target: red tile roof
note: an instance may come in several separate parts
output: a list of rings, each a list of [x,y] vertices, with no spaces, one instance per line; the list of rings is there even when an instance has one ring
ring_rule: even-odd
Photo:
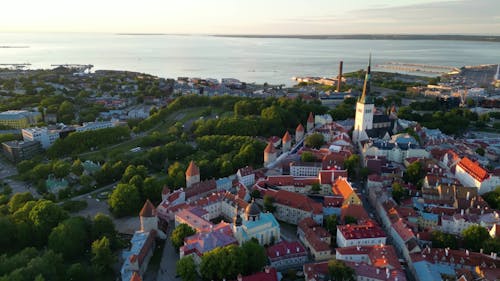
[[[481,268],[500,268],[500,259],[494,259],[489,255],[473,252],[466,250],[456,250],[436,248],[424,248],[421,253],[415,253],[410,255],[412,262],[416,262],[424,260],[431,263],[436,263],[434,262],[443,263],[448,263],[462,266],[462,264],[468,266],[478,266]]]
[[[348,204],[341,207],[341,221],[344,221],[345,217],[348,216],[356,218],[358,221],[362,220],[366,220],[370,219],[370,218],[364,207],[361,205]]]
[[[304,132],[304,126],[303,128],[302,124],[299,123],[299,124],[296,129],[296,132]]]
[[[238,169],[238,171],[241,176],[245,176],[254,174],[254,171],[252,167],[251,166],[248,166]]]
[[[342,234],[346,240],[357,239],[364,239],[373,238],[386,237],[386,235],[382,228],[376,225],[373,221],[368,221],[364,224],[352,225],[341,225],[337,227]]]
[[[394,229],[402,239],[402,240],[406,242],[415,236],[412,230],[404,223],[403,219],[399,219],[399,220],[392,224],[392,228],[394,228]]]
[[[213,179],[209,180],[208,180],[201,182],[199,182],[194,184],[190,187],[185,189],[185,195],[186,199],[188,199],[194,196],[200,195],[202,196],[207,194],[208,193],[216,190],[216,181]]]
[[[300,242],[296,241],[291,242],[283,241],[267,248],[267,255],[271,261],[276,260],[290,258],[294,258],[300,256],[307,256],[307,253],[304,247]]]
[[[457,164],[475,179],[481,182],[488,178],[489,176],[488,172],[482,167],[478,164],[480,163],[471,160],[467,157],[465,157]]]
[[[145,203],[143,207],[140,212],[140,217],[155,217],[156,215],[156,210],[155,206],[151,203],[149,199],[145,202]]]
[[[242,281],[278,281],[278,278],[276,269],[271,267],[272,268],[268,268],[263,272],[259,272],[252,275],[247,276],[243,276],[239,275],[237,280],[241,280],[239,279],[240,277]]]
[[[195,176],[200,174],[199,168],[198,168],[194,162],[195,161],[191,161],[186,171],[186,176]]]
[[[270,196],[274,198],[276,203],[288,206],[296,209],[300,209],[315,214],[319,214],[323,212],[321,203],[319,203],[304,195],[284,190],[280,190],[275,193],[269,193]]]

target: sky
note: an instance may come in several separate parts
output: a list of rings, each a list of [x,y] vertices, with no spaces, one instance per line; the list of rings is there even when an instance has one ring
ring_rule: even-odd
[[[76,0],[4,0],[0,12],[0,32],[93,32],[138,33],[213,34],[409,34],[482,34],[500,35],[500,0],[262,0]]]

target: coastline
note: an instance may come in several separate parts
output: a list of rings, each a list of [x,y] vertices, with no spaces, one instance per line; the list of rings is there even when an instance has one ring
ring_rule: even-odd
[[[338,40],[342,39],[357,40],[437,40],[460,41],[492,42],[500,43],[500,36],[478,35],[424,35],[382,34],[377,35],[363,34],[330,35],[256,35],[234,34],[231,35],[227,34],[214,34],[213,37],[243,38],[274,38],[281,39],[285,38],[294,39],[306,39],[329,40]]]

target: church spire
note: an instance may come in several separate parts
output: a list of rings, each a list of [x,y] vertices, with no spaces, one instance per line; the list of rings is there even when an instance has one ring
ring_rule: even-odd
[[[361,96],[359,99],[359,102],[362,103],[369,104],[373,103],[373,99],[370,95],[370,89],[371,69],[371,52],[369,56],[369,61],[365,78],[362,95]]]

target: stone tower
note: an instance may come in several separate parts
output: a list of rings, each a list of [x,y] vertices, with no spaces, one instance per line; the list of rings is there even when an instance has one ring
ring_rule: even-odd
[[[308,117],[306,125],[307,131],[309,133],[313,130],[314,126],[314,117],[312,113],[311,111]]]
[[[188,188],[192,186],[193,184],[201,182],[200,181],[200,173],[199,169],[194,162],[195,161],[191,161],[187,169],[185,174],[186,176],[186,187]]]
[[[282,148],[283,152],[287,152],[288,151],[291,149],[291,143],[292,139],[288,131],[286,131],[286,132],[282,139]]]
[[[299,124],[296,129],[295,134],[295,140],[297,144],[300,140],[302,140],[304,136],[304,126],[303,128],[302,124]]]
[[[271,142],[269,142],[264,151],[264,164],[265,166],[273,162],[277,159],[277,150],[276,150]]]

